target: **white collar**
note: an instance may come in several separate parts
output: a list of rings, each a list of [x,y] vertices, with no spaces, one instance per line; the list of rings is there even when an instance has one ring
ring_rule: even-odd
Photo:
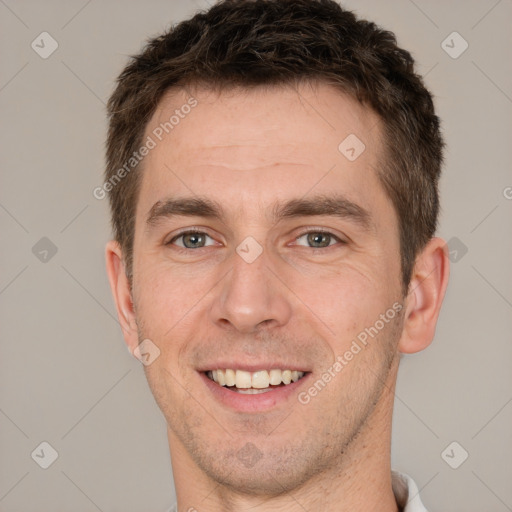
[[[418,488],[413,479],[404,473],[392,470],[392,485],[395,498],[398,504],[403,512],[427,512],[427,511],[420,499]]]

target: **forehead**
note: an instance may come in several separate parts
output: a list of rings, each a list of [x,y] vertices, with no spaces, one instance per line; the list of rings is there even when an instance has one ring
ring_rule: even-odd
[[[169,121],[171,113],[190,110],[184,107],[192,96],[197,102],[197,106],[178,120],[175,115],[174,122],[180,121],[168,132],[164,134],[165,138],[174,141],[174,154],[179,157],[197,147],[210,149],[210,154],[221,151],[227,147],[260,147],[280,145],[282,150],[294,153],[307,161],[315,157],[310,153],[313,147],[326,149],[337,153],[339,143],[344,135],[357,134],[371,144],[377,141],[379,118],[369,109],[364,107],[346,94],[326,84],[308,83],[299,87],[281,86],[247,88],[232,88],[220,91],[215,91],[194,87],[186,91],[182,89],[172,90],[164,95],[146,129],[147,134]],[[249,167],[251,163],[236,162],[241,170]],[[274,157],[260,151],[261,160],[266,161],[265,156]],[[197,160],[202,155],[194,155]]]
[[[142,167],[143,176],[138,208],[146,212],[158,201],[170,195],[206,195],[242,209],[261,207],[280,196],[301,197],[313,190],[318,193],[325,193],[341,187],[344,194],[355,198],[362,193],[361,187],[366,183],[364,203],[375,201],[374,194],[382,193],[376,174],[377,167],[382,164],[381,126],[377,115],[334,87],[324,84],[305,84],[297,88],[289,86],[231,89],[218,92],[198,87],[172,90],[163,97],[146,128],[145,136],[154,139],[155,146],[144,159]]]

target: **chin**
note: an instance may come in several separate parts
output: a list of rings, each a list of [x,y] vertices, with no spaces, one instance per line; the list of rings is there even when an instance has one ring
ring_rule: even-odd
[[[260,441],[253,442],[244,439],[230,440],[229,445],[222,449],[212,450],[213,445],[194,447],[191,453],[196,463],[211,480],[241,495],[260,497],[276,497],[290,492],[297,489],[320,471],[326,467],[326,459],[330,459],[333,455],[328,448],[314,447],[305,441],[296,438],[293,447],[289,438],[278,445],[260,438]]]
[[[296,471],[292,471],[286,467],[282,467],[279,462],[270,460],[264,461],[262,459],[253,467],[247,467],[242,463],[239,462],[220,466],[217,464],[202,468],[205,473],[215,482],[241,495],[246,495],[264,497],[275,497],[289,492],[298,487],[309,478],[304,474],[300,474]]]

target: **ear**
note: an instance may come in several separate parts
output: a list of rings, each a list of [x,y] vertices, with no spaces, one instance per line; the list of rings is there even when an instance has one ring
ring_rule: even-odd
[[[433,339],[439,314],[449,279],[449,260],[446,248],[446,242],[441,238],[433,237],[417,257],[413,271],[408,295],[406,299],[406,307],[403,330],[398,347],[399,351],[403,353],[414,353],[422,350],[429,346]]]
[[[118,317],[126,344],[132,354],[135,349],[138,345],[138,335],[133,302],[128,279],[126,275],[125,266],[121,248],[118,242],[112,240],[107,243],[105,252],[106,262],[106,267],[111,289],[116,306]]]

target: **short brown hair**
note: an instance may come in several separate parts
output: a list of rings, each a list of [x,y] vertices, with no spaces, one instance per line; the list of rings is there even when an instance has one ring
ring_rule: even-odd
[[[107,144],[105,179],[110,181],[141,145],[146,126],[163,95],[171,88],[190,85],[202,85],[212,88],[294,85],[304,81],[321,81],[336,86],[376,112],[383,122],[385,158],[378,175],[397,213],[399,224],[403,292],[407,292],[416,256],[435,233],[439,208],[438,183],[443,157],[443,142],[431,95],[414,69],[414,61],[409,52],[398,47],[394,34],[345,10],[333,0],[222,0],[210,8],[172,27],[165,33],[149,41],[139,55],[134,56],[118,78],[116,88],[108,102],[109,128]],[[135,216],[141,172],[130,172],[109,190],[114,236],[122,247],[128,277],[131,283]]]

